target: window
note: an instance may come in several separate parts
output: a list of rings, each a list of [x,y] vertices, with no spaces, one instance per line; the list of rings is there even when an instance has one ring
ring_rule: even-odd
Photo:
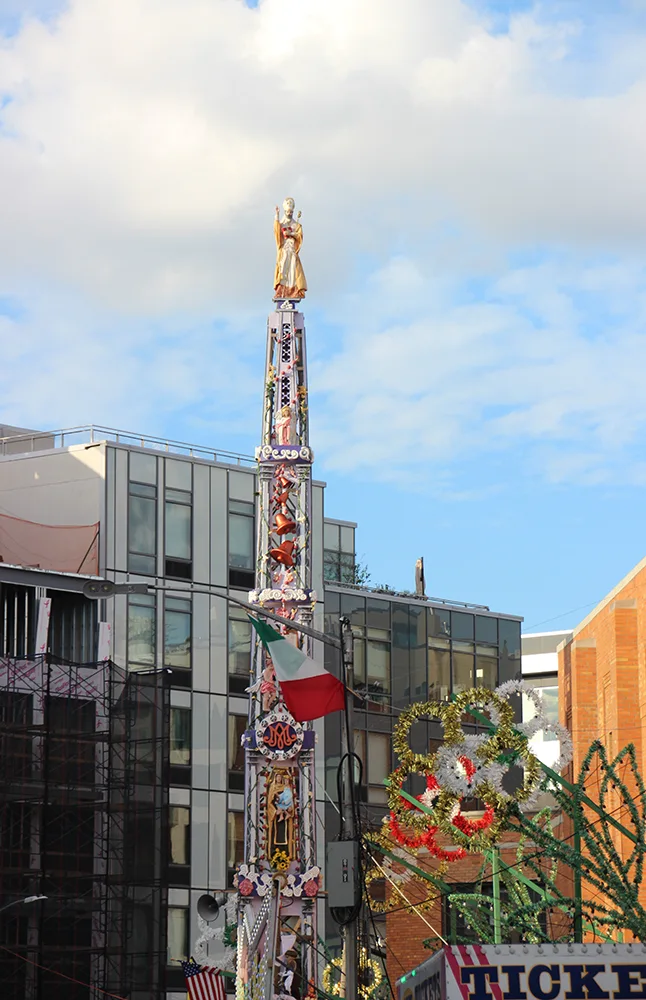
[[[513,679],[521,679],[521,655],[520,622],[506,619],[499,619],[500,674],[500,683]]]
[[[450,640],[434,637],[428,639],[428,681],[429,699],[435,701],[448,700],[451,692],[450,661]]]
[[[165,596],[164,646],[164,666],[185,669],[191,669],[191,600]]]
[[[97,602],[87,599],[80,594],[49,591],[52,599],[49,639],[50,650],[53,655],[76,662],[86,663],[96,661],[96,644]]]
[[[128,607],[128,666],[133,670],[139,665],[147,667],[155,665],[156,656],[156,618],[155,595],[134,595],[129,598]]]
[[[325,521],[324,526],[324,579],[327,581],[353,584],[355,580],[355,550],[354,527],[346,525],[341,525]]]
[[[229,586],[244,588],[253,587],[255,580],[255,511],[254,504],[242,501],[230,500],[228,525],[229,543]]]
[[[188,865],[190,861],[189,847],[190,839],[190,809],[185,806],[169,806],[169,834],[170,838],[169,851],[170,863],[178,865]]]
[[[368,639],[366,646],[366,695],[369,703],[368,707],[373,709],[386,711],[390,703],[390,643]]]
[[[498,620],[494,617],[480,616],[476,616],[475,629],[475,633],[476,641],[497,645],[498,639]]]
[[[170,750],[169,757],[171,765],[190,765],[191,761],[191,713],[189,708],[170,707]]]
[[[146,575],[155,575],[156,569],[157,533],[156,524],[157,502],[157,491],[154,485],[130,482],[129,487],[128,532],[128,568],[130,572]]]
[[[237,865],[243,861],[244,855],[244,817],[242,812],[230,812],[228,814],[227,837],[227,865],[229,873],[229,880],[230,884]]]
[[[474,636],[474,615],[462,612],[451,612],[451,634],[453,639],[462,640],[473,640]]]
[[[495,647],[476,645],[476,672],[475,679],[476,687],[483,687],[489,689],[494,689],[497,685],[498,667],[497,650]]]
[[[474,687],[474,665],[473,644],[465,642],[454,642],[452,649],[453,679],[452,689],[456,694]]]
[[[165,576],[184,579],[192,579],[192,493],[187,490],[172,489],[167,486],[165,492]]]
[[[228,761],[229,777],[228,786],[231,791],[244,791],[244,774],[245,754],[241,742],[242,736],[247,727],[247,716],[229,715],[228,728]]]
[[[367,732],[368,779],[368,802],[383,804],[387,803],[387,790],[383,783],[384,779],[388,777],[391,770],[391,740],[390,735]]]
[[[385,804],[387,800],[387,790],[383,783],[391,771],[391,738],[386,734],[354,730],[354,750],[363,763],[361,791],[363,796],[367,797],[367,801],[374,804]],[[355,782],[359,779],[359,765],[355,761]]]
[[[429,637],[450,637],[451,633],[451,621],[450,612],[442,608],[430,608],[428,611],[428,633]]]
[[[229,607],[228,633],[228,676],[229,692],[233,694],[244,694],[250,683],[251,659],[251,624],[243,610]]]
[[[188,939],[189,933],[188,908],[172,906],[168,908],[168,921],[167,926],[168,930],[167,943],[167,965],[172,966],[177,966],[188,959]]]

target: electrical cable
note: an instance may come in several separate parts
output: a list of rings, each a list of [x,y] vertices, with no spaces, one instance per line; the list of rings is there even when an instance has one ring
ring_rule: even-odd
[[[51,968],[40,964],[20,954],[15,952],[3,945],[0,945],[0,949],[17,958],[35,967],[58,976],[78,985],[81,985],[97,992],[114,1000],[128,1000],[120,995],[111,993],[91,984],[82,981]]]
[[[344,689],[344,711],[348,752],[348,757],[354,757],[360,765],[358,785],[361,786],[363,775],[363,761],[354,751],[350,752],[349,749],[353,742],[354,735],[350,728],[348,699],[350,695],[350,690],[348,685],[347,668],[344,646],[341,655]],[[379,941],[379,937],[370,903],[365,880],[365,873],[362,854],[360,849],[359,854],[359,895],[358,912],[360,912],[362,903],[365,899],[375,939]],[[363,845],[362,817],[356,802],[354,772],[349,770],[350,792],[350,797],[353,816],[353,823],[360,847]],[[394,989],[389,975],[386,962],[382,962],[391,997],[396,1000]],[[341,623],[350,626],[349,619]],[[337,788],[338,786],[338,772],[337,774]]]

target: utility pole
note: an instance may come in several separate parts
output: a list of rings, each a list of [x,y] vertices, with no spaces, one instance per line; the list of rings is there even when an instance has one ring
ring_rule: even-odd
[[[346,700],[345,723],[342,727],[341,752],[341,760],[345,763],[343,789],[343,818],[345,839],[356,841],[358,833],[355,827],[355,815],[356,811],[355,796],[354,763],[353,689],[354,681],[354,640],[350,620],[346,617],[340,618],[342,645],[343,680],[346,686]],[[359,922],[357,913],[354,918],[343,927],[343,946],[345,994],[346,1000],[353,1000],[357,997],[358,963],[358,934]],[[355,885],[355,898],[360,894],[360,885]],[[354,876],[360,878],[359,870]]]

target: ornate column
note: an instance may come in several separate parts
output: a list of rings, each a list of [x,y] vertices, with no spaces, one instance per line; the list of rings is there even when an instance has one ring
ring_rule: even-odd
[[[320,888],[320,872],[316,864],[314,770],[314,733],[310,724],[295,723],[282,701],[271,659],[259,642],[253,642],[249,726],[243,737],[246,751],[245,805],[245,855],[236,877],[239,902],[237,1000],[271,1000],[275,996],[302,998],[315,995],[317,961],[316,898]],[[311,587],[311,479],[312,453],[309,446],[305,329],[303,315],[296,309],[307,288],[299,256],[303,233],[291,199],[285,200],[282,220],[276,215],[275,229],[277,256],[274,290],[275,310],[269,315],[261,444],[257,450],[259,491],[256,573],[256,589],[250,593],[249,601],[276,611],[286,621],[280,632],[311,657],[311,640],[290,628],[290,622],[310,624],[316,596]]]

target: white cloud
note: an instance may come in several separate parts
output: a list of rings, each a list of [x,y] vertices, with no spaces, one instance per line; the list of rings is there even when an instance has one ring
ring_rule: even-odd
[[[594,442],[595,468],[607,463],[612,441],[627,447],[644,425],[631,355],[643,361],[643,282],[640,262],[646,231],[643,179],[646,163],[646,73],[608,95],[580,96],[555,88],[553,66],[565,64],[580,27],[574,23],[546,24],[527,14],[512,19],[509,35],[490,32],[485,18],[460,1],[262,0],[256,11],[235,0],[72,0],[67,10],[47,25],[31,19],[0,47],[0,91],[8,100],[0,115],[0,292],[24,301],[28,317],[4,328],[14,355],[4,369],[4,420],[53,424],[86,419],[151,426],[159,414],[199,408],[218,426],[247,426],[247,409],[261,379],[246,366],[255,341],[261,341],[272,271],[271,209],[289,190],[303,207],[310,308],[324,311],[342,339],[342,351],[332,358],[314,341],[315,372],[330,409],[320,414],[322,442],[331,455],[335,433],[349,434],[366,468],[380,468],[385,443],[397,440],[400,466],[446,461],[473,446],[495,449],[516,440],[562,442],[581,451]],[[503,278],[507,253],[536,245],[559,247],[573,271],[565,282],[557,267],[516,267]],[[610,324],[603,337],[584,336],[592,315],[577,304],[581,294],[600,294]],[[32,388],[64,387],[53,400],[20,402],[26,364]],[[484,284],[486,300],[469,302],[462,287],[469,276]],[[628,295],[634,310],[632,323],[611,309]],[[620,261],[604,270],[588,263],[603,252]],[[208,374],[204,358],[214,358],[229,375]],[[546,454],[540,460],[552,476],[559,465]],[[111,390],[97,400],[95,376]],[[362,380],[356,399],[348,372]]]

